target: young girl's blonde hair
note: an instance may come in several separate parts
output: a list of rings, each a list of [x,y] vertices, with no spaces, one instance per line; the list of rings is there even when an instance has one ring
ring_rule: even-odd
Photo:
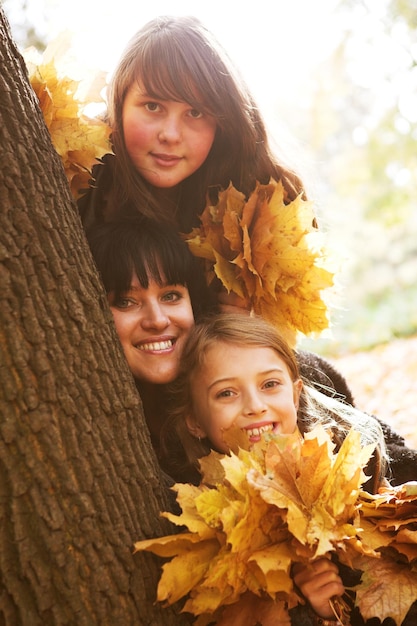
[[[208,317],[194,327],[188,339],[182,356],[179,374],[172,388],[172,408],[170,417],[164,429],[162,438],[164,455],[171,467],[171,473],[186,474],[190,467],[198,467],[198,459],[210,452],[211,446],[209,441],[196,439],[187,429],[186,416],[192,416],[198,423],[198,417],[194,413],[193,396],[195,375],[204,365],[206,355],[208,350],[220,342],[245,347],[262,347],[274,350],[287,366],[291,377],[294,382],[300,378],[296,355],[274,326],[259,317],[236,314],[224,313]],[[384,472],[387,458],[382,430],[377,420],[351,406],[318,391],[304,382],[300,397],[297,422],[300,432],[304,434],[312,429],[316,424],[320,424],[330,431],[337,450],[352,427],[360,432],[363,445],[371,443],[376,445],[374,475],[376,488]],[[181,455],[176,456],[173,442],[179,440],[182,445]]]

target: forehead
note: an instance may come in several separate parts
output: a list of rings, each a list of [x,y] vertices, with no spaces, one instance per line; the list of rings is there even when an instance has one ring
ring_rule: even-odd
[[[245,375],[245,373],[259,373],[272,370],[279,370],[285,373],[289,373],[289,369],[285,361],[273,348],[266,346],[258,346],[235,344],[224,341],[218,341],[209,346],[205,352],[202,364],[203,369],[212,373],[220,373],[234,375]]]

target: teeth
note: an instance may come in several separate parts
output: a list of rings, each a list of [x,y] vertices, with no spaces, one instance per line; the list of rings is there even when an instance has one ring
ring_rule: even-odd
[[[261,434],[265,432],[272,431],[275,425],[271,424],[267,424],[269,425],[265,425],[258,428],[248,429],[246,431],[249,437],[256,437],[261,435]]]
[[[149,343],[138,346],[139,350],[148,351],[160,351],[168,349],[172,347],[173,345],[173,341],[171,340],[165,340],[167,341]]]

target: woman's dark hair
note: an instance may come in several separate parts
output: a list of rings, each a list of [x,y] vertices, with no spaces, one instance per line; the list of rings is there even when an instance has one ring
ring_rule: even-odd
[[[113,292],[116,298],[130,290],[132,277],[135,273],[140,283],[146,290],[149,286],[149,281],[153,280],[160,285],[167,284],[186,286],[189,292],[195,319],[212,309],[212,298],[208,288],[200,259],[193,256],[187,245],[175,230],[167,226],[138,216],[137,218],[122,219],[97,225],[87,236],[93,257],[107,293]]]

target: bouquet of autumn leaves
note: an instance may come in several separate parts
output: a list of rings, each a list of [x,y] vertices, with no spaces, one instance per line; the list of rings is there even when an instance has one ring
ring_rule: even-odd
[[[209,276],[218,278],[229,293],[233,292],[248,302],[252,310],[279,328],[291,345],[295,345],[297,331],[305,334],[318,333],[329,326],[327,305],[323,299],[323,291],[333,285],[333,272],[325,267],[329,257],[323,246],[323,235],[314,226],[315,218],[312,203],[299,197],[288,203],[282,183],[272,181],[267,185],[258,184],[248,199],[239,191],[232,186],[219,194],[219,202],[214,206],[208,204],[201,216],[201,226],[184,237],[194,255],[206,259]]]
[[[200,485],[178,484],[174,486],[182,514],[163,513],[171,522],[189,530],[181,533],[135,543],[135,551],[147,550],[172,560],[165,562],[156,597],[169,605],[187,597],[182,610],[198,616],[194,624],[201,626],[215,623],[219,626],[290,624],[289,609],[303,602],[293,584],[290,574],[292,563],[307,563],[319,557],[336,555],[341,562],[362,572],[361,582],[354,588],[357,604],[364,618],[391,616],[400,624],[417,595],[417,483],[409,483],[372,495],[360,490],[366,474],[362,471],[373,452],[373,446],[361,447],[360,434],[352,429],[336,455],[330,436],[320,425],[302,438],[298,435],[273,435],[267,441],[258,443],[249,451],[242,449],[224,456],[214,452],[200,461],[203,478]]]

